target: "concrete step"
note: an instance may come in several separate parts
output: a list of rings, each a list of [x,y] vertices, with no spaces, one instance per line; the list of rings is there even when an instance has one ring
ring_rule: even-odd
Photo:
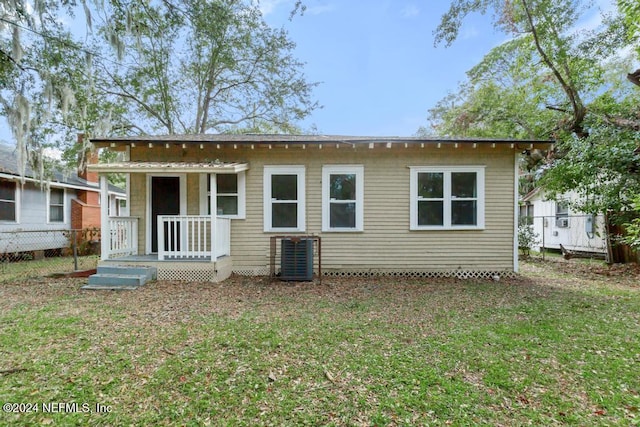
[[[148,281],[156,280],[157,274],[157,269],[154,267],[150,267],[142,266],[140,267],[124,265],[125,266],[112,265],[114,266],[98,266],[96,273],[99,274],[126,275],[142,275],[146,276]]]
[[[96,274],[91,275],[88,280],[88,284],[82,287],[82,289],[97,290],[132,290],[137,288],[152,280],[155,280],[157,276],[157,268],[149,267],[113,266],[99,266]]]
[[[113,290],[117,291],[122,290],[134,290],[138,288],[138,285],[120,285],[98,284],[88,284],[81,287],[81,289],[86,290]]]

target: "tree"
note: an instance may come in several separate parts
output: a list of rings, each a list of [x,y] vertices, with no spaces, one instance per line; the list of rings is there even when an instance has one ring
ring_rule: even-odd
[[[29,162],[34,170],[43,173],[45,163],[41,155],[43,149],[54,144],[52,140],[56,127],[64,121],[75,102],[73,94],[68,85],[67,55],[74,53],[76,48],[69,35],[55,19],[50,11],[44,10],[35,18],[31,20],[20,4],[13,14],[5,12],[2,17],[4,23],[10,22],[13,27],[13,36],[11,42],[1,40],[2,70],[3,79],[0,88],[0,107],[8,122],[17,143],[17,152],[19,160],[19,172],[23,176],[25,167]],[[20,39],[28,39],[29,49],[23,51]],[[27,30],[27,37],[21,37],[22,29]],[[39,26],[34,21],[42,22]]]
[[[46,178],[46,168],[50,161],[42,155],[47,148],[64,150],[66,159],[73,158],[71,165],[76,166],[76,153],[88,147],[75,147],[76,133],[104,132],[107,119],[112,113],[111,103],[95,89],[93,83],[99,70],[94,67],[91,59],[94,54],[91,47],[74,39],[65,23],[73,18],[77,4],[75,0],[26,2],[22,0],[0,2],[0,112],[6,119],[16,143],[19,171],[22,176],[28,163],[41,178]],[[91,21],[89,7],[85,0],[81,0],[89,27]]]
[[[284,30],[271,29],[264,22],[257,7],[250,0],[188,0],[180,2],[162,1],[117,0],[92,2],[69,0],[45,0],[27,4],[24,0],[0,1],[0,113],[6,117],[16,142],[22,168],[30,161],[37,171],[44,162],[41,155],[45,147],[50,146],[65,150],[64,158],[74,163],[78,153],[88,148],[75,146],[77,132],[89,135],[226,131],[264,122],[277,131],[287,132],[295,128],[295,123],[319,106],[310,98],[314,85],[305,81],[302,71],[303,65],[292,56],[293,45]],[[89,32],[83,41],[75,40],[64,23],[71,20],[78,5],[82,5]],[[304,5],[297,1],[291,16],[304,10]]]
[[[560,90],[555,98],[548,98],[547,108],[562,113],[558,123],[558,130],[569,132],[580,138],[588,136],[588,131],[583,124],[587,110],[585,105],[584,96],[593,86],[600,83],[598,64],[621,45],[622,37],[620,25],[616,22],[611,22],[604,30],[587,34],[581,34],[573,29],[582,13],[588,9],[589,2],[577,0],[519,0],[515,1],[499,0],[458,0],[453,2],[449,10],[443,17],[435,33],[436,44],[444,41],[449,45],[456,39],[462,20],[471,12],[485,13],[490,10],[494,13],[494,25],[518,41],[510,44],[512,48],[522,53],[527,50],[533,63],[539,63],[538,68],[544,70],[543,77]],[[536,75],[541,76],[540,70]]]
[[[583,196],[574,208],[590,213],[606,213],[612,223],[624,224],[634,194],[640,193],[640,164],[636,143],[640,130],[637,88],[625,80],[630,64],[618,54],[626,46],[633,46],[629,30],[629,13],[624,21],[620,15],[605,16],[601,27],[588,31],[576,31],[576,22],[591,5],[589,1],[513,0],[456,0],[443,18],[435,33],[437,43],[453,43],[463,18],[471,12],[492,13],[495,25],[513,38],[509,41],[493,49],[478,65],[468,72],[469,81],[430,111],[433,128],[438,132],[465,131],[472,134],[486,136],[552,138],[557,142],[553,152],[543,156],[538,153],[528,157],[531,174],[551,197],[573,191]]]
[[[214,131],[224,131],[256,121],[266,122],[285,132],[297,121],[305,117],[319,105],[310,99],[314,85],[305,81],[302,71],[303,64],[293,57],[292,52],[295,46],[283,29],[272,29],[265,23],[257,6],[246,0],[188,0],[177,4],[166,2],[151,3],[127,2],[112,2],[111,18],[101,30],[103,34],[112,34],[119,43],[130,47],[124,52],[123,61],[127,65],[114,70],[102,84],[106,92],[117,97],[129,107],[128,118],[131,128],[141,132],[188,133],[204,133]]]
[[[640,3],[634,0],[618,0],[618,7],[624,18],[626,26],[629,43],[635,43],[636,47],[636,51],[640,57],[640,47],[637,43],[640,38]],[[640,87],[640,69],[635,70],[637,71],[632,72],[627,75],[628,80]]]
[[[503,137],[507,135],[514,138],[546,139],[551,136],[552,122],[556,113],[541,107],[550,96],[555,88],[549,86],[549,80],[546,73],[541,73],[532,57],[532,51],[526,47],[527,38],[520,38],[505,43],[491,50],[479,64],[467,72],[468,81],[462,84],[457,93],[451,93],[429,110],[429,119],[432,128],[437,134],[480,137]]]

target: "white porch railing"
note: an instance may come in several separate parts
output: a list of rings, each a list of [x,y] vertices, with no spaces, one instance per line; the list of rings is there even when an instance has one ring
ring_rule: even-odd
[[[173,259],[212,259],[212,249],[211,216],[183,215],[160,215],[157,222],[158,260]],[[218,256],[230,255],[230,219],[217,217],[216,222],[216,229],[213,235],[215,251],[214,261]]]
[[[134,217],[109,217],[108,222],[108,236],[109,240],[107,258],[111,258],[138,254],[138,218]]]

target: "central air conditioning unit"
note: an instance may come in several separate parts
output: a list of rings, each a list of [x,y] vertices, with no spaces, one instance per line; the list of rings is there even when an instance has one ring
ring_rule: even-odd
[[[559,217],[561,218],[556,218],[556,227],[561,228],[568,228],[569,226],[569,218],[563,217]]]
[[[280,279],[287,281],[313,281],[313,239],[299,238],[283,238],[281,241],[281,266]]]

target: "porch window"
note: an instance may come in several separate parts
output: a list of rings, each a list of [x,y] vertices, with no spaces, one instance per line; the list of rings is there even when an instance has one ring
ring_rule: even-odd
[[[285,232],[301,232],[305,230],[305,166],[265,166],[264,171],[264,231]]]
[[[323,166],[322,191],[322,207],[323,211],[322,224],[323,231],[363,231],[363,197],[364,177],[363,166],[356,165]]]
[[[462,229],[482,229],[484,225],[484,167],[455,167],[411,167],[410,196],[411,201],[410,212],[410,230]]]
[[[17,204],[16,201],[16,183],[11,181],[2,180],[0,183],[0,221],[16,222],[16,217]]]
[[[236,174],[216,174],[216,203],[218,212],[218,216],[234,219],[245,219],[245,172],[240,172]],[[211,193],[210,178],[210,174],[203,175],[206,182],[201,181],[201,188],[206,188],[206,198],[202,197],[201,200],[206,201],[201,207],[202,214],[211,215],[211,210],[210,197]]]
[[[55,188],[51,188],[49,192],[49,222],[64,222],[64,189]]]

